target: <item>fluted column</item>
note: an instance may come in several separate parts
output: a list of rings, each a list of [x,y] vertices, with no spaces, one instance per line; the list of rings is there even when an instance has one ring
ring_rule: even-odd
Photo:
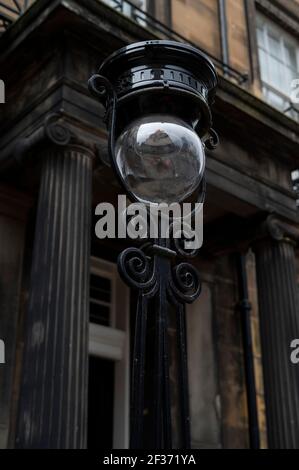
[[[265,224],[268,233],[256,243],[255,250],[259,303],[260,325],[262,347],[267,423],[269,448],[295,449],[299,447],[299,367],[291,363],[290,356],[291,352],[290,343],[295,338],[299,338],[299,319],[298,288],[296,282],[295,256],[294,247],[295,241],[298,236],[297,229],[270,217]]]
[[[91,191],[92,155],[88,149],[81,146],[67,144],[67,146],[50,146],[49,150],[40,152],[44,162],[42,170],[36,223],[29,303],[24,341],[23,377],[21,386],[18,424],[16,446],[20,448],[84,448],[86,444],[88,351],[89,272],[91,215]]]

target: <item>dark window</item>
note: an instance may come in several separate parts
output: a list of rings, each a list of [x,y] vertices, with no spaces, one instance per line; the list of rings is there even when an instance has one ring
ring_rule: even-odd
[[[107,279],[92,273],[90,277],[90,322],[106,326],[110,326],[111,292],[111,281]]]
[[[90,356],[89,361],[89,378],[88,401],[88,449],[112,449],[113,445],[113,414],[114,392],[114,362],[101,358]]]

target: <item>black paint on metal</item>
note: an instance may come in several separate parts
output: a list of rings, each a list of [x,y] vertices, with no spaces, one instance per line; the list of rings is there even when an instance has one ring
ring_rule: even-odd
[[[248,285],[246,267],[246,257],[242,254],[238,254],[237,257],[240,299],[239,308],[241,319],[244,353],[245,371],[246,379],[247,399],[248,413],[249,427],[250,449],[260,449],[260,442],[257,405],[256,390],[254,368],[252,337],[251,329],[250,314],[252,307],[248,297]]]
[[[155,310],[150,313],[155,315],[155,338],[154,357],[149,359],[154,360],[154,384],[152,395],[154,426],[152,440],[155,449],[172,449],[172,425],[170,392],[168,328],[170,304],[176,309],[176,325],[177,345],[179,356],[179,385],[181,425],[182,448],[190,448],[190,426],[188,388],[187,353],[186,348],[185,315],[184,302],[192,303],[200,294],[200,282],[197,270],[187,262],[176,265],[177,258],[170,258],[157,251],[152,257],[146,256],[142,250],[137,248],[128,248],[121,253],[118,260],[119,272],[124,281],[131,287],[139,291],[139,299],[136,317],[135,342],[133,357],[132,393],[131,412],[131,434],[130,445],[132,449],[138,449],[150,446],[144,438],[144,386],[146,329],[148,312],[148,303],[150,299],[154,299]],[[159,239],[154,242],[159,245],[167,247],[168,241]]]
[[[127,248],[118,257],[118,268],[122,279],[132,288],[137,290],[138,298],[133,359],[130,448],[135,449],[146,448],[171,449],[173,445],[169,367],[169,316],[172,308],[176,313],[176,329],[178,356],[178,378],[180,402],[181,448],[190,448],[190,427],[185,314],[184,303],[191,303],[200,295],[201,289],[199,274],[194,266],[186,262],[180,262],[180,258],[194,257],[199,253],[197,249],[187,250],[184,245],[185,232],[177,238],[177,226],[173,220],[169,228],[169,239],[161,238],[146,241],[141,248]],[[166,95],[168,104],[175,115],[182,111],[181,102],[184,101],[185,122],[192,122],[194,131],[204,140],[208,148],[214,149],[218,142],[218,135],[211,129],[212,121],[210,107],[213,103],[218,81],[217,74],[213,64],[207,56],[192,46],[172,41],[156,40],[136,43],[116,51],[104,61],[99,70],[99,74],[93,75],[89,81],[89,90],[106,108],[106,122],[109,132],[108,145],[111,164],[122,187],[132,201],[138,200],[124,181],[119,169],[115,154],[115,139],[132,118],[129,110],[134,107],[134,112],[141,116],[145,113],[143,106],[145,97],[154,103],[154,112],[159,111],[159,100],[155,99],[158,93],[162,101]],[[153,381],[147,410],[145,410],[145,373],[148,378],[148,370],[153,371]],[[205,193],[205,178],[198,185],[198,202],[203,202]],[[147,338],[149,333],[153,341],[153,352],[150,358],[146,358]],[[146,433],[145,412],[150,414],[150,430]],[[196,106],[190,107],[186,105],[191,97]]]

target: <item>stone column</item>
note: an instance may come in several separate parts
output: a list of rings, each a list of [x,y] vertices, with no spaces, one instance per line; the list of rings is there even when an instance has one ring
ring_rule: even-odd
[[[265,225],[268,233],[257,242],[255,248],[260,320],[266,407],[268,438],[269,447],[275,449],[294,449],[299,448],[299,370],[298,365],[292,364],[290,358],[291,352],[290,343],[295,338],[299,338],[299,318],[298,287],[296,283],[295,257],[294,246],[299,233],[297,229],[270,216]]]
[[[23,378],[21,384],[18,425],[16,443],[17,448],[86,448],[88,349],[90,233],[91,229],[91,193],[92,153],[85,147],[69,143],[67,137],[65,146],[56,145],[41,151],[41,156],[44,160],[41,177],[32,265],[31,284],[26,330],[24,340]],[[63,141],[63,128],[58,129],[58,140]]]

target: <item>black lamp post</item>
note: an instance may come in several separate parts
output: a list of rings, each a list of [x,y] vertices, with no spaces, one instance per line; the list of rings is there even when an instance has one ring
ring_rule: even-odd
[[[124,191],[132,201],[145,203],[148,207],[152,204],[197,201],[203,202],[205,193],[205,147],[212,149],[218,144],[217,134],[212,130],[211,106],[217,85],[217,74],[209,58],[191,46],[175,42],[158,40],[137,43],[121,49],[106,59],[100,68],[99,73],[89,80],[90,91],[104,104],[106,111],[106,121],[109,132],[109,153],[112,166]],[[133,247],[125,250],[120,254],[118,262],[120,274],[127,284],[138,291],[138,297],[133,358],[130,448],[172,448],[171,392],[169,378],[169,345],[168,339],[169,311],[175,312],[176,325],[180,410],[179,423],[182,448],[190,448],[190,430],[185,322],[185,303],[191,303],[199,296],[201,287],[198,273],[192,264],[181,261],[181,257],[194,257],[198,250],[186,250],[183,242],[172,234],[172,239],[151,239],[140,248]],[[145,387],[145,372],[150,375],[149,359],[153,369],[150,407],[151,425],[145,425],[144,401]],[[145,357],[149,341],[155,346],[150,358]]]

